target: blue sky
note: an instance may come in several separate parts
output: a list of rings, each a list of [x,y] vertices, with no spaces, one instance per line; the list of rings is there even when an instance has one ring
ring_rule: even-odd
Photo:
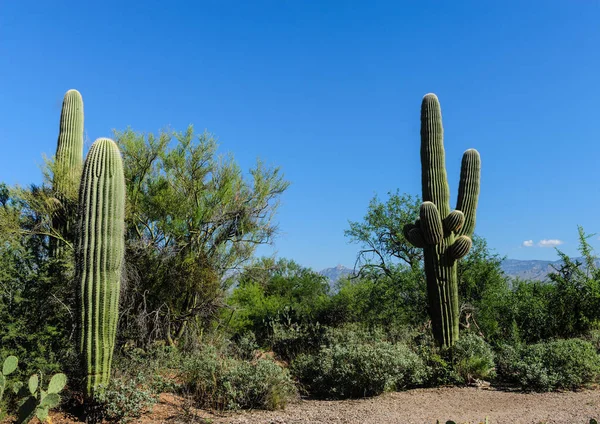
[[[352,266],[359,246],[349,243],[343,234],[350,220],[361,220],[373,195],[385,200],[389,191],[420,194],[419,109],[422,95],[434,91],[441,101],[445,130],[446,160],[453,200],[456,196],[461,155],[468,148],[478,148],[482,158],[482,179],[476,231],[499,253],[517,259],[556,259],[551,240],[559,240],[565,253],[576,254],[578,224],[591,233],[600,233],[600,152],[598,100],[600,96],[600,2],[596,0],[540,0],[492,2],[306,1],[189,1],[103,2],[25,0],[0,2],[0,180],[20,184],[40,181],[42,154],[54,154],[62,96],[69,88],[76,88],[84,95],[87,148],[94,139],[129,126],[139,131],[156,131],[167,126],[181,130],[191,123],[218,136],[221,152],[232,152],[244,169],[249,169],[258,157],[281,168],[292,184],[283,197],[277,220],[281,230],[274,252],[317,270],[338,264]],[[591,243],[600,248],[597,235]]]

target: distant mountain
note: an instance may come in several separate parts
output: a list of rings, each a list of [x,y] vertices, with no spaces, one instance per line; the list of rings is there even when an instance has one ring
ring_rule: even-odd
[[[353,274],[353,269],[346,267],[342,265],[338,265],[333,268],[325,268],[318,273],[330,279],[330,286],[333,287],[336,282],[342,277]]]
[[[501,264],[501,268],[507,276],[514,278],[543,281],[548,280],[548,274],[555,271],[553,267],[559,268],[563,260],[548,261],[546,260],[526,260],[506,259]],[[318,273],[330,279],[330,286],[333,288],[338,280],[342,277],[353,274],[353,269],[338,264],[336,267],[323,269]],[[584,264],[583,258],[570,258],[574,261],[578,260]],[[600,267],[600,259],[598,259],[595,264]]]
[[[534,260],[523,260],[507,259],[502,262],[501,267],[505,274],[510,277],[523,279],[545,281],[548,274],[554,271],[552,265],[558,267],[562,261],[558,260],[556,261]]]
[[[562,260],[551,261],[537,260],[523,260],[507,259],[500,264],[502,269],[509,277],[543,281],[548,279],[547,275],[552,272],[554,272],[554,267],[559,268],[562,263]],[[578,260],[584,264],[583,258],[570,258],[574,261]],[[600,267],[600,259],[596,261],[596,265]]]

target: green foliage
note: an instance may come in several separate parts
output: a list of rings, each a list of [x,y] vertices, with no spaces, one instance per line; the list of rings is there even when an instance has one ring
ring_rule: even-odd
[[[582,227],[578,227],[579,239],[579,249],[583,262],[573,261],[565,254],[557,249],[562,264],[549,276],[555,287],[555,292],[551,299],[549,307],[554,318],[554,335],[561,337],[570,337],[574,335],[581,335],[600,324],[600,269],[596,264],[597,257],[593,254],[593,250],[587,240],[595,234],[586,235]]]
[[[249,331],[240,335],[234,339],[233,348],[233,354],[240,359],[245,360],[250,360],[254,359],[259,347],[257,343],[255,334],[251,331]]]
[[[503,347],[498,356],[497,365],[498,376],[504,381],[520,385],[525,389],[540,391],[549,391],[557,389],[576,389],[596,381],[600,375],[600,357],[591,343],[580,339],[559,339],[552,341],[544,342],[527,346],[515,347],[507,345]]]
[[[318,351],[325,339],[327,327],[323,326],[317,322],[313,324],[303,324],[291,323],[288,325],[277,323],[273,325],[272,348],[277,355],[284,360],[289,361],[303,353],[312,353]]]
[[[586,338],[594,347],[599,355],[600,353],[600,330],[599,330],[594,329],[587,333]]]
[[[464,383],[471,383],[478,380],[494,377],[494,353],[489,345],[479,336],[471,332],[467,332],[459,339],[451,349],[452,360],[457,374]]]
[[[464,382],[457,373],[452,361],[450,349],[442,349],[435,341],[431,331],[420,331],[414,340],[414,350],[425,364],[425,374],[422,385],[426,387],[435,387],[458,384],[462,384]]]
[[[100,138],[93,143],[85,161],[81,183],[79,223],[76,260],[76,279],[80,292],[79,350],[84,378],[84,389],[86,396],[92,398],[95,392],[108,385],[118,320],[122,265],[124,258],[124,238],[125,184],[121,156],[117,145],[110,139]]]
[[[468,253],[472,244],[471,239],[475,225],[475,216],[479,193],[480,161],[479,153],[473,149],[468,150],[463,154],[456,211],[451,213],[449,203],[450,193],[446,174],[441,109],[437,97],[431,93],[424,96],[421,108],[421,151],[423,202],[420,208],[420,216],[415,222],[405,225],[403,229],[404,235],[413,246],[424,248],[425,272],[427,280],[429,312],[436,341],[443,347],[451,347],[459,338],[459,313],[457,271],[456,261]]]
[[[220,353],[212,345],[207,347],[184,360],[183,369],[183,379],[187,388],[193,395],[200,406],[223,410],[233,410],[249,408],[266,409],[276,409],[284,407],[296,394],[295,386],[289,375],[288,371],[270,359],[259,359],[252,362],[240,360],[225,356]]]
[[[94,399],[96,414],[103,419],[116,422],[127,422],[140,416],[145,411],[151,408],[158,400],[159,394],[166,392],[176,393],[181,389],[181,385],[174,378],[182,360],[181,354],[175,349],[157,344],[146,350],[129,346],[126,346],[115,352],[112,377],[108,385],[103,392],[97,393]]]
[[[0,275],[0,320],[3,324],[0,328],[0,358],[12,354],[20,358],[19,378],[41,369],[45,373],[57,372],[61,367],[59,363],[68,363],[72,351],[67,340],[72,330],[71,307],[74,291],[69,284],[73,277],[73,264],[65,261],[63,256],[57,258],[49,257],[49,240],[52,233],[50,215],[47,204],[51,196],[49,188],[32,186],[28,189],[7,186],[0,183]]]
[[[273,334],[274,328],[279,322],[288,325],[293,323],[300,324],[314,322],[325,308],[329,299],[327,279],[321,275],[292,261],[281,259],[276,262],[268,258],[262,258],[249,266],[237,279],[238,286],[229,298],[227,302],[233,311],[228,318],[228,323],[234,334],[242,334],[251,330],[255,335],[259,345],[270,345]]]
[[[238,269],[247,263],[259,245],[271,242],[277,230],[273,219],[278,207],[279,197],[290,184],[284,180],[280,168],[268,168],[260,161],[251,169],[247,178],[231,156],[217,155],[217,141],[208,133],[195,134],[192,125],[183,132],[161,131],[158,135],[137,133],[129,129],[116,133],[116,139],[122,151],[127,185],[127,244],[129,284],[126,302],[130,307],[120,322],[122,336],[145,346],[160,337],[177,346],[187,333],[190,340],[210,327],[222,310],[224,293],[223,278],[229,270]]]
[[[326,338],[326,344],[316,353],[298,355],[290,365],[291,371],[310,394],[318,397],[337,398],[372,396],[387,391],[413,387],[421,383],[425,375],[425,367],[421,359],[404,344],[386,341],[381,333],[358,331],[355,326],[344,329],[329,329]]]
[[[337,325],[347,322],[361,322],[370,326],[384,326],[388,328],[402,328],[406,326],[420,326],[427,318],[426,310],[427,306],[425,280],[420,270],[406,267],[390,265],[388,273],[380,273],[368,271],[363,272],[361,277],[354,279],[345,279],[339,282],[339,291],[332,296],[328,306],[320,316],[322,322],[333,325]]]
[[[376,196],[370,201],[367,213],[362,222],[349,222],[349,229],[345,231],[345,235],[350,241],[362,245],[357,257],[357,265],[359,269],[359,275],[366,271],[373,273],[379,271],[390,275],[392,266],[399,261],[404,265],[414,268],[419,268],[422,257],[422,251],[410,244],[403,233],[404,226],[415,221],[419,215],[420,198],[406,194],[401,194],[397,190],[396,193],[388,193],[389,199],[383,204]]]
[[[118,378],[110,380],[109,384],[103,391],[99,392],[95,395],[95,400],[100,406],[102,417],[106,420],[113,422],[126,423],[135,418],[138,418],[158,401],[158,396],[154,394],[151,390],[136,378]]]

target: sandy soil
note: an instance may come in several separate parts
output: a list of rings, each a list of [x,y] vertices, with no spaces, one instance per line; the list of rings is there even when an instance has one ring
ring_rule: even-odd
[[[326,423],[337,424],[400,423],[405,424],[422,423],[433,424],[451,419],[459,423],[483,423],[487,417],[489,424],[539,424],[543,423],[588,424],[591,418],[600,419],[600,389],[558,393],[525,393],[476,388],[440,388],[436,389],[419,389],[387,394],[378,397],[358,400],[332,401],[300,400],[289,405],[283,411],[247,411],[235,413],[213,413],[195,408],[183,398],[167,394],[161,395],[161,401],[147,414],[132,423],[139,424],[178,423],[225,424],[317,424]],[[52,424],[70,424],[78,422],[60,413],[52,413]]]

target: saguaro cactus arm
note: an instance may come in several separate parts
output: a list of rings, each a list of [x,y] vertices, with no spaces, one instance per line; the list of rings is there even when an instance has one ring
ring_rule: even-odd
[[[421,230],[424,236],[424,238],[427,244],[436,245],[442,242],[444,235],[442,221],[440,217],[440,214],[436,206],[431,202],[427,201],[421,204],[420,210]]]
[[[462,211],[465,217],[465,224],[458,230],[457,235],[465,235],[472,237],[475,226],[476,218],[476,211],[480,187],[480,176],[481,162],[479,153],[474,149],[468,149],[463,155],[461,166],[461,172],[459,186],[459,190],[456,209]]]
[[[424,96],[421,109],[421,153],[422,175],[422,199],[424,202],[429,201],[434,203],[438,209],[442,220],[449,214],[449,202],[450,196],[445,163],[445,155],[443,143],[443,131],[441,111],[438,99],[434,94],[431,93]]]

